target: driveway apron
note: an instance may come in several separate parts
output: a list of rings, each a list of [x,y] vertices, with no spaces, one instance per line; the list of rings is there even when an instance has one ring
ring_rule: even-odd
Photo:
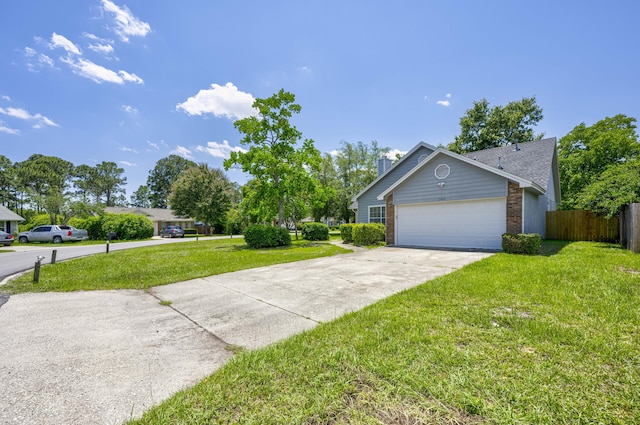
[[[230,344],[254,350],[366,306],[391,295],[491,255],[487,253],[444,251],[386,247],[342,255],[241,271],[152,288],[147,292],[134,290],[28,294],[14,295],[0,307],[0,424],[36,423],[41,424],[117,424],[140,415],[146,410],[181,389],[191,386],[220,367],[233,356]]]

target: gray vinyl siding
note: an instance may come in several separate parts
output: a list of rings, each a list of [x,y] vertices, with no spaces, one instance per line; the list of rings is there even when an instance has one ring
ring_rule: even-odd
[[[422,145],[412,154],[387,172],[384,176],[357,199],[358,203],[358,209],[356,215],[356,223],[368,223],[369,217],[369,206],[380,205],[384,205],[385,202],[377,199],[377,196],[383,192],[417,165],[419,158],[423,155],[428,155],[434,152]]]
[[[433,159],[426,165],[394,190],[393,197],[394,205],[432,202],[455,201],[471,199],[507,197],[507,180],[488,171],[473,166],[456,159],[443,155]],[[435,177],[435,168],[441,164],[447,164],[450,168],[450,173],[447,178],[440,180]],[[437,183],[444,183],[444,187],[439,187]]]
[[[545,236],[546,226],[547,197],[543,195],[539,195],[525,190],[524,195],[524,233],[538,233],[543,237]]]

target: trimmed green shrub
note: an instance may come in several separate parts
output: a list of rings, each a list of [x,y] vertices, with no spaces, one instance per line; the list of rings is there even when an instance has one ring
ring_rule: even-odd
[[[506,233],[502,235],[502,248],[505,253],[515,254],[536,255],[541,247],[542,241],[541,235],[536,233],[524,234],[512,234]]]
[[[152,237],[154,233],[153,223],[147,217],[136,214],[108,214],[90,217],[84,220],[83,226],[88,232],[90,239],[95,240],[107,240],[109,233],[116,233],[119,240],[131,240],[148,239]]]
[[[352,234],[353,224],[342,224],[339,228],[342,240],[346,243],[353,243],[353,238]]]
[[[153,223],[147,217],[136,214],[106,214],[103,226],[103,231],[107,234],[116,232],[118,239],[125,240],[147,239],[152,237],[154,233]]]
[[[291,238],[289,232],[286,228],[273,226],[262,225],[261,224],[249,226],[244,232],[244,237],[245,241],[250,248],[264,248],[291,245]]]
[[[27,231],[41,225],[47,225],[51,224],[51,218],[49,214],[39,214],[32,217],[30,221],[23,224],[18,224],[18,228],[20,232]]]
[[[71,217],[68,221],[67,225],[74,227],[78,229],[86,229],[86,224],[85,224],[87,219],[76,217]]]
[[[329,230],[328,226],[322,223],[314,222],[305,223],[302,227],[302,235],[303,239],[312,241],[316,241],[329,240]]]
[[[369,223],[367,224],[354,224],[352,230],[353,244],[364,246],[373,245],[385,241],[385,225],[378,223]]]

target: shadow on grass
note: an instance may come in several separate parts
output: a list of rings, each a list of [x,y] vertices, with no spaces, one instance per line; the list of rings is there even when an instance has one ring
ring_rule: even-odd
[[[552,256],[557,254],[564,248],[573,242],[572,241],[556,240],[545,240],[542,242],[542,246],[540,250],[539,255],[544,256]]]

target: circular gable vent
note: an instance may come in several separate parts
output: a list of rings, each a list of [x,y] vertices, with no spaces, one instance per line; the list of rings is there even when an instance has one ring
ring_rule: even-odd
[[[447,178],[450,174],[450,167],[446,164],[439,164],[435,169],[434,173],[436,178],[442,180]]]

